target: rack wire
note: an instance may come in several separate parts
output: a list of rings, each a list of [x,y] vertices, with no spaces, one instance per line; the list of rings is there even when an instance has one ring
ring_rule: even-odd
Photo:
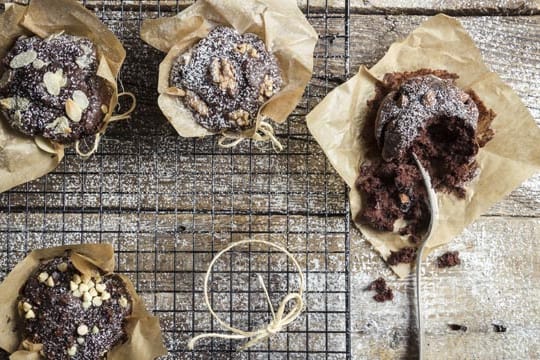
[[[221,149],[214,138],[194,139],[180,138],[160,113],[156,105],[157,70],[162,54],[143,43],[139,38],[139,29],[143,19],[173,15],[187,6],[190,1],[88,1],[83,3],[98,15],[122,40],[127,50],[127,59],[120,76],[123,88],[136,94],[139,105],[131,121],[112,125],[92,159],[81,161],[71,149],[57,169],[46,176],[0,195],[0,281],[32,249],[74,243],[112,243],[116,248],[117,271],[130,277],[151,311],[160,318],[169,355],[165,359],[350,359],[349,212],[346,187],[305,127],[305,115],[333,88],[349,77],[349,0],[312,4],[307,0],[301,7],[320,35],[316,50],[314,75],[301,104],[285,124],[276,127],[279,139],[287,148],[277,155],[268,146],[247,142],[234,149]],[[219,325],[210,319],[202,300],[202,278],[212,257],[229,242],[251,237],[277,242],[287,247],[305,268],[307,311],[284,332],[248,351],[237,353],[238,341],[207,340],[193,352],[186,349],[187,340],[198,332],[219,331]],[[256,327],[268,321],[268,311],[254,274],[262,274],[274,300],[295,289],[295,270],[275,253],[252,248],[230,254],[213,274],[212,301],[221,316],[239,327]]]

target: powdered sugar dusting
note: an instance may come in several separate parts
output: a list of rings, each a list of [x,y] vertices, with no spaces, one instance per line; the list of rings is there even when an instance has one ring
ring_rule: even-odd
[[[377,114],[375,135],[378,143],[382,150],[382,156],[384,160],[389,161],[397,157],[401,157],[412,144],[414,140],[418,135],[420,129],[431,119],[441,117],[462,119],[466,126],[476,129],[479,113],[477,106],[464,91],[453,85],[452,80],[444,80],[432,75],[410,78],[403,83],[398,91],[390,92],[383,100]]]

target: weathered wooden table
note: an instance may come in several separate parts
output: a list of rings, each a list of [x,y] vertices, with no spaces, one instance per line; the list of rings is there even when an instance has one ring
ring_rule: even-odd
[[[81,162],[71,150],[54,173],[0,195],[0,280],[31,249],[70,243],[110,242],[117,249],[118,271],[131,277],[148,305],[161,319],[170,359],[396,359],[415,356],[412,279],[398,280],[350,224],[346,188],[306,129],[304,117],[328,91],[354,74],[361,64],[374,65],[391,43],[403,37],[429,16],[441,11],[458,17],[482,51],[487,63],[518,92],[535,117],[540,122],[540,11],[538,1],[434,0],[413,1],[321,0],[302,1],[301,6],[321,37],[316,52],[314,77],[301,104],[286,124],[276,128],[286,150],[279,154],[257,143],[246,143],[232,150],[218,148],[215,138],[180,139],[156,108],[157,67],[163,55],[138,40],[141,19],[172,15],[186,6],[185,1],[125,1],[86,2],[123,40],[129,56],[120,77],[124,88],[137,94],[139,106],[131,122],[112,125],[96,156]],[[540,359],[540,178],[538,174],[493,208],[445,248],[429,257],[425,271],[425,302],[427,321],[427,351],[429,359]],[[285,244],[299,259],[306,272],[306,313],[285,332],[247,352],[235,353],[236,341],[207,341],[195,352],[185,351],[186,340],[195,333],[220,329],[206,312],[202,300],[202,276],[213,254],[231,241],[251,237]],[[220,314],[238,326],[256,326],[268,321],[268,310],[254,275],[261,272],[276,300],[294,286],[293,269],[264,253],[253,252],[249,258],[238,254],[220,267],[214,278],[229,286],[215,288],[213,301]],[[387,278],[396,295],[393,302],[375,303],[364,287],[379,275]],[[464,263],[459,267],[442,271],[434,268],[434,257],[447,249],[459,250]],[[467,325],[466,333],[449,330],[448,323]],[[492,323],[506,325],[506,333],[494,333]]]

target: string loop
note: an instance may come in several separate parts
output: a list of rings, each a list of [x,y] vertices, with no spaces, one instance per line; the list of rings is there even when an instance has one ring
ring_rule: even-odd
[[[96,134],[95,133],[94,142],[92,146],[88,152],[81,151],[80,146],[80,140],[75,141],[75,150],[77,154],[83,158],[87,158],[96,152],[99,145],[101,139],[108,125],[113,122],[122,120],[129,119],[136,106],[136,98],[134,94],[130,92],[123,92],[118,94],[118,98],[123,96],[127,96],[132,99],[132,103],[129,109],[125,112],[121,114],[114,115],[105,120],[102,126],[100,131]]]
[[[230,148],[235,147],[244,141],[248,139],[252,139],[259,142],[264,142],[271,141],[274,151],[279,152],[283,151],[283,146],[280,141],[276,138],[274,129],[273,129],[272,125],[264,121],[261,121],[257,129],[251,138],[243,136],[242,134],[234,133],[223,133],[218,141],[218,146],[225,148]]]
[[[224,329],[229,330],[233,334],[211,333],[203,334],[193,337],[188,343],[188,349],[193,350],[196,343],[200,340],[207,338],[233,339],[238,340],[246,339],[250,340],[238,350],[244,350],[257,344],[267,338],[279,333],[291,323],[297,319],[304,309],[303,295],[304,281],[304,276],[301,268],[298,262],[288,250],[281,246],[267,241],[261,240],[248,239],[232,243],[216,255],[209,265],[204,280],[204,296],[206,305],[211,315]],[[258,279],[267,300],[272,315],[272,319],[266,327],[251,331],[245,331],[234,327],[220,319],[213,309],[209,297],[209,280],[214,265],[221,256],[236,247],[254,243],[263,244],[274,248],[286,254],[296,268],[299,275],[299,288],[298,292],[290,293],[281,300],[277,312],[275,312],[267,289],[264,283],[262,276],[258,273]],[[289,303],[292,303],[291,307],[287,313],[286,308]]]

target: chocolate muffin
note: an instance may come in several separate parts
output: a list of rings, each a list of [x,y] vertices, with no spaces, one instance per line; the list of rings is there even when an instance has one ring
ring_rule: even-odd
[[[94,277],[84,276],[75,268],[68,257],[61,257],[42,263],[30,277],[20,292],[19,311],[24,323],[23,330],[24,339],[43,346],[41,351],[45,358],[58,360],[69,359],[100,360],[114,346],[126,340],[126,318],[131,314],[132,300],[122,279],[115,275],[101,275]]]
[[[0,108],[11,126],[15,129],[29,136],[41,135],[58,143],[68,144],[97,133],[101,127],[111,99],[113,91],[101,77],[97,76],[98,58],[95,45],[86,38],[60,33],[44,39],[37,36],[30,37],[22,36],[18,38],[13,46],[1,62],[3,71],[0,82]]]
[[[257,35],[249,33],[240,34],[230,27],[218,26],[188,51],[177,58],[170,72],[169,85],[176,89],[186,107],[190,109],[196,121],[202,126],[212,132],[232,131],[237,132],[253,128],[256,124],[256,120],[259,109],[267,100],[280,90],[282,81],[278,64],[274,55],[268,52],[263,41]]]
[[[398,218],[404,220],[406,225],[397,230],[403,235],[409,235],[412,242],[417,243],[422,232],[426,229],[429,222],[429,210],[427,206],[427,196],[420,173],[412,156],[416,155],[429,173],[435,189],[463,198],[466,194],[465,185],[476,175],[478,168],[475,158],[478,152],[493,136],[490,125],[496,114],[487,109],[474,92],[466,92],[454,85],[458,75],[441,70],[424,69],[414,72],[386,74],[382,82],[377,86],[376,95],[368,104],[370,109],[362,137],[375,149],[367,156],[371,159],[362,164],[356,186],[364,194],[364,205],[356,221],[368,224],[379,230],[393,231]]]

